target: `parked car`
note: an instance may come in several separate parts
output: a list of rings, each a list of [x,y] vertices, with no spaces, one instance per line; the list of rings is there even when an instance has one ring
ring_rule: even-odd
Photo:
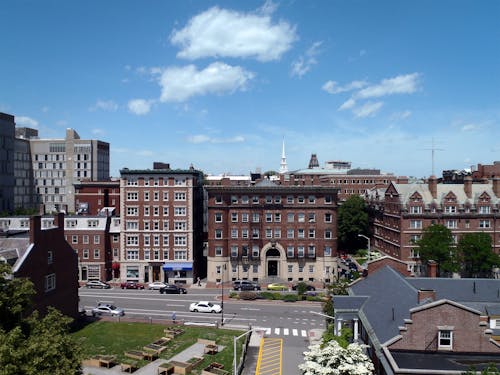
[[[270,290],[281,291],[288,290],[288,286],[282,283],[272,283],[267,285],[267,289]]]
[[[120,287],[122,288],[120,289],[144,289],[144,285],[134,281],[126,281],[128,282],[121,283]]]
[[[317,289],[312,285],[304,283],[306,286],[305,290],[308,291],[314,291]],[[297,284],[292,285],[292,290],[297,290],[298,286],[301,283],[297,283]]]
[[[158,291],[162,294],[187,294],[187,290],[185,288],[177,286],[178,285],[172,284],[166,284],[165,287],[161,287]]]
[[[252,281],[248,280],[237,280],[233,282],[233,289],[236,290],[242,291],[243,290],[256,290],[254,291],[261,290],[261,289],[260,285]]]
[[[98,306],[92,309],[92,314],[94,317],[104,315],[117,316],[121,316],[125,315],[125,311],[122,309],[117,307],[112,304],[108,303],[99,303]]]
[[[201,301],[199,302],[191,303],[189,309],[192,312],[196,312],[215,313],[221,313],[222,309],[221,305],[206,301]]]
[[[148,289],[151,290],[157,290],[161,289],[161,288],[166,286],[166,284],[162,282],[158,281],[153,282],[148,284]]]
[[[108,283],[97,280],[91,280],[86,283],[86,287],[88,288],[92,288],[107,289],[111,288],[111,285]]]

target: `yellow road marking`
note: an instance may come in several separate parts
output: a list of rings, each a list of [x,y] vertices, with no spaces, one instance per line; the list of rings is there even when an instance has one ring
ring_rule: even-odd
[[[258,357],[255,375],[282,375],[282,359],[283,339],[271,338],[262,338],[261,340]]]

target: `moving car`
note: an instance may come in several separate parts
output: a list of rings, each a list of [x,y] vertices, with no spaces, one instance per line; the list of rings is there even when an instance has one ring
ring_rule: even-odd
[[[97,307],[93,308],[92,311],[92,316],[96,317],[97,316],[105,315],[116,316],[121,316],[125,315],[125,311],[122,309],[117,307],[110,303],[106,303],[100,302]]]
[[[158,281],[153,282],[148,284],[148,289],[151,290],[157,290],[161,289],[161,288],[166,286],[166,284],[162,282]]]
[[[270,283],[272,284],[268,284],[267,287],[268,290],[272,290],[281,291],[288,290],[288,286],[282,283]]]
[[[199,302],[191,303],[189,309],[192,312],[196,312],[217,313],[221,313],[222,311],[222,307],[218,304],[214,304],[211,302],[205,301],[201,301]]]
[[[186,294],[187,292],[187,290],[185,288],[177,286],[178,285],[172,284],[166,284],[165,287],[161,287],[158,291],[162,294]]]
[[[260,285],[256,283],[249,280],[237,280],[233,282],[233,289],[236,290],[242,291],[243,290],[256,290],[254,291],[261,290],[261,289]]]
[[[91,280],[86,283],[86,287],[88,288],[92,288],[107,289],[111,288],[110,284],[108,283],[97,280]]]
[[[134,281],[126,281],[128,282],[121,283],[120,287],[122,288],[120,289],[144,289],[144,285]]]

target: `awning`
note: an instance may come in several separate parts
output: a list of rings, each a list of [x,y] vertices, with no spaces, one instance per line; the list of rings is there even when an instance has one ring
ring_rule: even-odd
[[[174,262],[170,263],[164,263],[162,267],[164,271],[181,271],[192,270],[192,263],[186,262]]]

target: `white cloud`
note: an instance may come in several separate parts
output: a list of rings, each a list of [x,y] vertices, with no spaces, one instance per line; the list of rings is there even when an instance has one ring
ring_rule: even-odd
[[[317,64],[316,56],[320,53],[319,48],[323,42],[316,42],[306,51],[305,56],[300,56],[297,60],[292,63],[292,73],[291,71],[292,76],[298,76],[299,78],[306,74],[312,67],[313,65]]]
[[[240,143],[245,141],[245,138],[242,136],[237,136],[230,138],[215,138],[205,135],[194,135],[187,138],[188,142],[197,144],[204,143],[213,143],[217,144],[226,143]]]
[[[352,110],[355,116],[358,117],[364,118],[365,117],[373,117],[380,109],[383,105],[383,102],[368,102],[359,107],[355,108]]]
[[[143,156],[149,157],[147,156],[152,156],[155,154],[150,150],[141,150],[136,152],[136,155]]]
[[[414,93],[418,88],[420,74],[416,73],[411,73],[413,74],[401,75],[391,78],[383,79],[379,84],[368,86],[356,93],[356,98],[360,98],[365,99],[397,94],[409,94]]]
[[[355,106],[356,102],[353,98],[350,98],[342,104],[339,108],[338,110],[340,111],[342,110],[351,109]]]
[[[292,44],[297,38],[295,28],[285,21],[281,21],[273,24],[271,18],[271,14],[274,9],[273,3],[267,3],[258,13],[245,13],[213,7],[191,18],[186,26],[180,30],[174,30],[170,38],[171,43],[181,48],[177,55],[179,58],[194,59],[209,57],[233,57],[246,58],[253,57],[260,61],[270,61],[278,59],[291,48]]]
[[[137,115],[144,115],[150,112],[152,101],[143,99],[133,99],[128,102],[128,107],[129,111]]]
[[[105,134],[105,131],[103,129],[97,128],[95,128],[91,130],[92,134],[97,135],[101,135]]]
[[[41,110],[43,110],[41,111],[45,113],[49,112],[50,108],[47,106],[43,106]]]
[[[323,90],[331,94],[337,94],[345,92],[347,92],[360,89],[366,86],[368,82],[364,81],[358,81],[360,80],[353,81],[343,86],[339,86],[339,84],[335,81],[328,80],[322,87]]]
[[[472,123],[467,123],[469,124],[464,124],[461,128],[462,131],[465,132],[469,132],[476,131],[481,129],[481,125]]]
[[[231,66],[220,62],[216,62],[211,64],[203,70],[198,71],[194,65],[190,65],[183,67],[174,67],[168,68],[161,74],[160,83],[162,90],[160,101],[165,102],[181,102],[186,100],[195,95],[204,95],[210,93],[222,94],[227,92],[231,93],[237,90],[245,91],[247,82],[253,78],[254,74],[238,66]]]
[[[18,125],[26,127],[37,128],[39,124],[38,121],[27,116],[16,116],[15,119],[16,125]]]
[[[118,104],[116,103],[112,100],[97,100],[96,104],[88,109],[91,111],[102,110],[106,111],[115,112],[118,108]]]
[[[402,120],[403,120],[411,116],[412,114],[413,113],[409,110],[404,110],[406,111],[396,112],[391,115],[391,120],[395,121]]]

